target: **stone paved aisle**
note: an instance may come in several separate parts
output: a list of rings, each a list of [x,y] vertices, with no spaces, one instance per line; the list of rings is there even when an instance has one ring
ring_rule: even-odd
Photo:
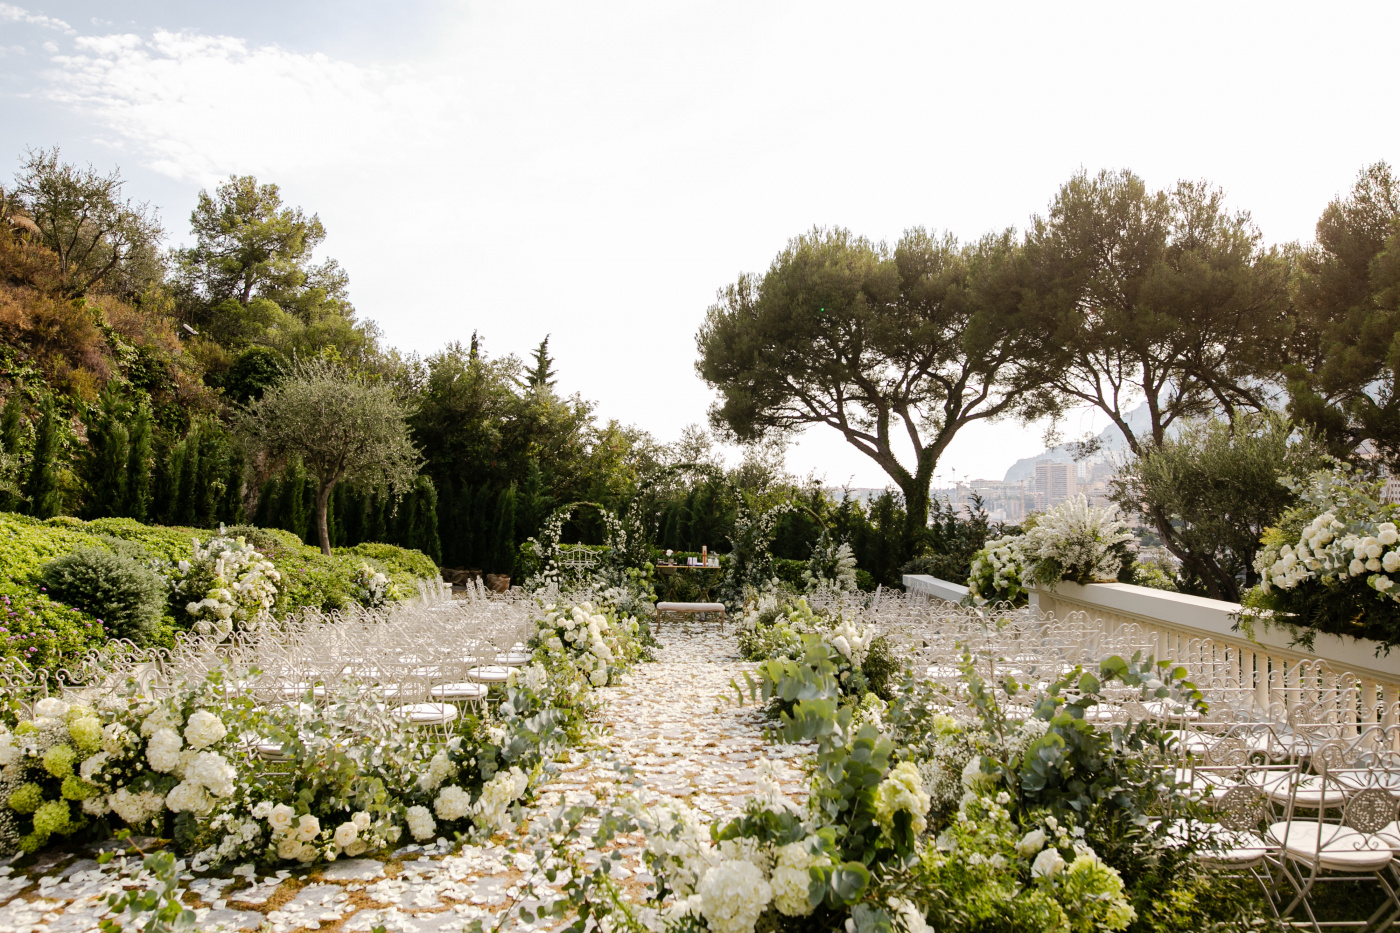
[[[801,799],[805,783],[800,764],[802,748],[764,745],[761,714],[752,706],[738,707],[730,683],[752,666],[739,660],[732,635],[703,624],[666,625],[655,663],[639,665],[621,686],[604,688],[607,756],[576,749],[555,780],[541,789],[537,812],[547,812],[561,803],[591,803],[624,792],[636,793],[644,803],[681,798],[699,811],[719,820],[736,813],[761,778],[759,761],[771,760],[772,774],[792,797]],[[516,897],[533,864],[499,836],[487,846],[409,846],[386,861],[367,859],[342,860],[309,872],[280,871],[256,877],[248,865],[223,878],[185,878],[201,929],[268,930],[277,933],[311,930],[359,932],[381,925],[392,931],[458,931],[474,917],[494,917]],[[97,929],[106,893],[115,889],[113,876],[91,859],[51,855],[26,871],[0,866],[0,933],[83,933]],[[634,882],[649,882],[634,844],[615,874]],[[629,763],[639,787],[620,784],[614,764]],[[507,925],[514,929],[531,929],[517,920]]]

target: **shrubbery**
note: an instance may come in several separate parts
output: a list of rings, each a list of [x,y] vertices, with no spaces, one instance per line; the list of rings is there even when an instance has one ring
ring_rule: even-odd
[[[151,568],[128,556],[98,547],[83,547],[43,566],[40,579],[50,596],[98,619],[112,638],[129,638],[138,644],[146,642],[158,629],[167,601],[167,586],[165,580]]]
[[[212,533],[192,528],[148,526],[128,518],[105,518],[87,522],[67,517],[43,520],[11,513],[0,513],[0,657],[18,657],[31,666],[55,671],[66,661],[115,636],[164,643],[191,620],[183,610],[189,603],[207,597],[207,591],[192,599],[174,594],[162,582],[161,608],[154,623],[133,606],[150,607],[148,584],[135,585],[136,573],[155,563],[168,567],[170,576],[177,577],[176,565],[192,559],[195,539],[208,543]],[[418,579],[437,576],[436,566],[421,553],[379,543],[335,551],[329,558],[285,531],[240,526],[225,532],[241,537],[272,561],[283,581],[272,613],[281,615],[307,607],[328,610],[343,608],[357,601],[357,574],[367,562],[402,596],[416,592]],[[61,562],[53,572],[61,575],[64,596],[45,582],[45,567],[80,550],[86,554],[78,563]]]

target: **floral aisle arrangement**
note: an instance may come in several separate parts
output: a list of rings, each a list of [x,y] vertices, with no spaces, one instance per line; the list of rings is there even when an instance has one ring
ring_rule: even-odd
[[[133,680],[124,692],[83,699],[44,697],[27,709],[17,703],[0,727],[0,851],[35,851],[52,842],[103,838],[120,829],[170,838],[200,871],[237,860],[308,863],[379,850],[409,840],[419,843],[513,830],[522,801],[545,774],[559,750],[585,737],[591,685],[618,675],[641,655],[635,620],[616,621],[611,609],[584,605],[566,613],[579,637],[537,646],[530,664],[512,674],[489,714],[464,713],[448,735],[414,726],[386,712],[376,695],[351,683],[319,703],[255,704],[257,672],[218,670],[156,698],[144,694]]]
[[[824,531],[814,547],[812,555],[803,571],[803,580],[807,591],[822,589],[833,590],[837,592],[854,593],[858,590],[856,570],[857,563],[850,545],[844,541],[838,543]]]
[[[746,675],[750,697],[761,695],[769,703],[768,714],[780,718],[791,712],[798,699],[822,697],[834,703],[854,706],[860,719],[878,721],[903,671],[888,639],[881,636],[877,628],[845,613],[846,607],[815,612],[803,596],[786,603],[769,596],[761,605],[772,603],[771,609],[757,610],[752,629],[740,632],[740,651],[746,659],[762,662],[751,676]]]
[[[387,575],[366,562],[361,562],[355,572],[351,582],[351,596],[365,608],[376,609],[402,598],[399,587],[389,579]]]
[[[212,537],[205,545],[195,538],[191,558],[177,562],[172,575],[173,591],[177,603],[184,601],[183,609],[193,621],[193,627],[198,633],[226,636],[236,628],[269,621],[279,596],[282,578],[272,562],[240,537],[234,538],[220,535]]]
[[[1005,604],[1011,606],[1023,605],[1028,596],[1024,581],[1025,575],[1024,558],[1018,535],[991,540],[973,556],[968,584],[970,601],[976,605]]]
[[[566,663],[580,670],[593,687],[607,686],[641,657],[641,647],[638,637],[640,626],[636,618],[628,616],[618,617],[615,609],[605,603],[586,601],[570,605],[563,602],[547,604],[536,621],[537,629],[531,643],[532,648],[550,660],[562,658]]]
[[[1300,503],[1283,514],[1276,526],[1265,529],[1254,567],[1261,581],[1242,598],[1244,622],[1278,623],[1294,627],[1301,642],[1308,645],[1317,631],[1376,640],[1386,647],[1400,643],[1400,535],[1396,522],[1397,506],[1381,501],[1382,481],[1367,480],[1343,464],[1311,474],[1306,481],[1295,486]]]
[[[1247,886],[1201,872],[1191,845],[1170,844],[1162,824],[1175,781],[1162,732],[1147,722],[1109,732],[1086,724],[1083,711],[1102,701],[1106,682],[1190,705],[1200,698],[1177,667],[1114,658],[1093,675],[1078,670],[1038,694],[1025,721],[1012,720],[967,662],[963,675],[978,715],[965,722],[940,713],[927,689],[906,683],[882,723],[862,722],[858,711],[816,696],[801,699],[785,722],[783,738],[817,743],[809,799],[798,806],[764,773],[740,817],[711,827],[682,805],[575,815],[578,826],[589,816],[603,821],[602,835],[641,831],[645,836],[644,856],[657,883],[643,903],[628,899],[603,870],[592,872],[575,861],[566,899],[553,908],[610,928],[751,933],[756,930],[945,931],[1089,931],[1206,929],[1252,906]],[[555,835],[554,854],[567,861],[569,837]]]
[[[1025,587],[1036,584],[1051,587],[1063,580],[1081,584],[1115,581],[1127,552],[1126,547],[1132,536],[1115,508],[1091,506],[1082,494],[1053,507],[1027,525],[1023,534],[994,540],[974,555],[969,583],[970,601],[977,605],[1001,602],[1014,604],[1025,596]]]

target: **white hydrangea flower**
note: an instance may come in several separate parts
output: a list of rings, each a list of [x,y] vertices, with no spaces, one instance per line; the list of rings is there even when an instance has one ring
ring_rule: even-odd
[[[174,772],[180,766],[180,752],[183,743],[179,735],[171,728],[163,727],[154,732],[148,743],[146,756],[153,770],[166,773]]]
[[[701,879],[697,892],[701,900],[701,912],[712,933],[752,933],[757,920],[772,899],[774,891],[760,869],[748,860],[727,860],[712,869]]]
[[[439,793],[434,803],[434,811],[441,820],[452,821],[461,819],[468,815],[471,809],[471,798],[469,793],[459,786],[450,784]]]
[[[132,793],[126,788],[121,788],[109,797],[108,802],[111,808],[123,821],[132,826],[140,826],[164,812],[166,804],[165,796],[157,792],[146,792]]]
[[[213,713],[202,709],[194,712],[188,719],[184,733],[185,739],[191,749],[203,749],[223,739],[227,734],[227,728],[219,717]]]
[[[806,840],[788,844],[777,849],[775,853],[775,864],[771,879],[774,905],[782,915],[795,917],[810,915],[814,909],[809,897],[810,877],[809,868],[830,863],[825,855],[813,856],[810,850],[819,844],[815,837],[810,837]]]
[[[224,797],[233,794],[237,771],[222,755],[214,752],[202,751],[197,753],[185,770],[185,779],[196,783],[205,788],[215,796]]]
[[[202,785],[189,780],[185,780],[176,785],[165,798],[166,805],[174,812],[182,812],[187,811],[200,815],[206,815],[214,807],[214,800]]]
[[[406,816],[408,828],[414,839],[421,842],[433,838],[436,831],[436,824],[429,810],[425,806],[417,805],[407,809]]]

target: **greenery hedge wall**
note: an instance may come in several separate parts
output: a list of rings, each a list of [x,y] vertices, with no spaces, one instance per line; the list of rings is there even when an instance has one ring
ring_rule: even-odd
[[[18,656],[31,666],[52,669],[108,638],[99,618],[51,599],[40,581],[40,571],[50,560],[84,547],[101,547],[164,562],[174,562],[190,556],[194,539],[207,540],[214,532],[195,528],[151,526],[126,518],[105,518],[86,522],[65,516],[44,520],[0,511],[0,658]],[[282,575],[285,589],[278,607],[279,614],[313,606],[330,611],[350,604],[352,578],[361,563],[368,563],[389,576],[406,594],[415,591],[418,579],[438,576],[437,565],[420,552],[378,543],[334,550],[329,558],[287,531],[241,526],[229,529],[229,534],[241,534],[273,561]],[[168,642],[179,629],[168,609],[158,641]]]

